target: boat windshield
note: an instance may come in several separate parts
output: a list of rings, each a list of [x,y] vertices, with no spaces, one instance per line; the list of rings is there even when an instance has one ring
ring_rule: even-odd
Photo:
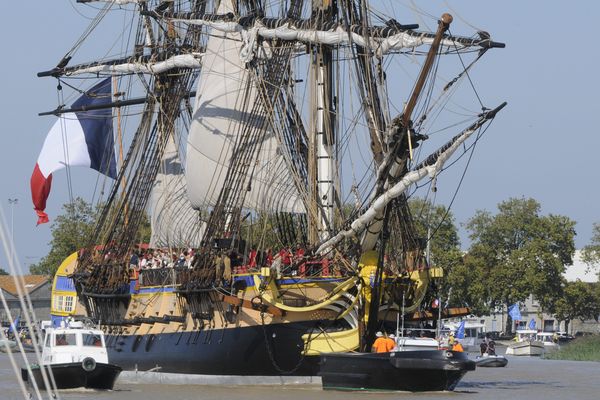
[[[81,336],[83,336],[83,346],[102,347],[102,341],[100,335],[97,334],[85,333]]]
[[[57,334],[55,337],[55,346],[73,346],[77,344],[76,341],[76,334],[72,333],[74,334]]]

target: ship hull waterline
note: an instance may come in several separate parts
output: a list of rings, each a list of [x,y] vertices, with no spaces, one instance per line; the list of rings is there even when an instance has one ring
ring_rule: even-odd
[[[319,357],[303,355],[304,343],[302,336],[313,328],[318,321],[301,322],[238,327],[233,326],[222,329],[205,329],[175,333],[121,335],[107,334],[107,349],[110,362],[119,365],[125,371],[153,371],[166,374],[231,377],[231,385],[239,381],[234,378],[248,376],[317,377],[319,370]],[[215,380],[206,379],[207,385]]]

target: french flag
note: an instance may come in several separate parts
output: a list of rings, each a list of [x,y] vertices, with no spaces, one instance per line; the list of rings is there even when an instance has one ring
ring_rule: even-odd
[[[86,92],[76,101],[72,105],[71,109],[76,111],[63,113],[48,133],[31,177],[30,183],[34,208],[38,216],[38,225],[49,221],[48,216],[44,211],[51,187],[52,173],[66,167],[77,166],[85,166],[96,170],[114,179],[116,178],[116,171],[112,119],[112,111],[111,107],[96,109],[97,107],[111,103],[112,99],[111,88],[111,78],[102,81]]]

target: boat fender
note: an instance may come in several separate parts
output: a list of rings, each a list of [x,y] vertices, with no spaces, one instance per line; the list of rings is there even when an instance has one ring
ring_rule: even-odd
[[[96,361],[91,357],[87,357],[83,359],[82,363],[82,367],[86,372],[90,372],[94,370],[96,367]]]

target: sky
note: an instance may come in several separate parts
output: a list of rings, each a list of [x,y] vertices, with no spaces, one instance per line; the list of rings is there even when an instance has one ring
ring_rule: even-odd
[[[576,248],[590,243],[593,222],[600,222],[600,193],[598,159],[600,139],[596,121],[600,112],[600,76],[597,72],[599,57],[595,44],[597,17],[600,13],[600,2],[519,1],[511,0],[488,2],[477,0],[435,1],[401,1],[381,0],[380,10],[393,14],[400,23],[420,23],[422,28],[433,28],[432,20],[412,11],[413,4],[435,17],[447,11],[455,16],[451,32],[470,36],[477,28],[490,32],[494,40],[506,43],[507,48],[490,50],[472,74],[484,104],[491,107],[507,100],[508,105],[498,116],[478,146],[452,207],[457,224],[464,223],[478,210],[496,211],[497,204],[512,197],[534,198],[542,204],[542,213],[565,215],[577,222]],[[37,227],[29,189],[29,179],[46,134],[54,121],[54,117],[37,117],[38,112],[53,110],[57,105],[56,81],[51,78],[37,78],[35,73],[53,68],[71,47],[97,12],[89,6],[66,0],[48,1],[8,2],[4,8],[6,17],[0,26],[3,42],[3,61],[0,65],[3,94],[0,98],[2,140],[0,148],[0,203],[6,230],[10,234],[12,215],[16,252],[23,272],[47,253],[51,223]],[[61,205],[68,200],[65,170],[55,174],[47,209],[51,219],[60,213]],[[97,176],[94,171],[78,168],[72,169],[73,195],[90,198]],[[453,175],[438,181],[438,203],[449,205],[459,176]],[[93,47],[81,50],[75,62],[89,61],[96,57]],[[104,26],[99,40],[112,41],[111,31]],[[460,231],[463,248],[468,246],[467,234],[462,226]],[[8,269],[3,249],[0,256],[0,268]],[[11,206],[8,200],[17,198],[19,203]]]

